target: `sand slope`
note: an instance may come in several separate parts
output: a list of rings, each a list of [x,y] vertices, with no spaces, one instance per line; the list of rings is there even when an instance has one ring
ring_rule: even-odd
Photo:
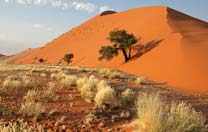
[[[100,16],[98,15],[79,26],[64,34],[58,38],[47,44],[43,47],[26,52],[22,55],[16,56],[15,61],[17,63],[35,63],[34,59],[41,58],[46,59],[48,63],[56,63],[69,51],[74,53],[75,57],[73,64],[85,66],[102,66],[116,68],[132,73],[144,75],[153,79],[160,81],[165,81],[181,90],[196,92],[201,92],[208,91],[208,60],[207,62],[208,54],[208,23],[199,20],[166,7],[155,6],[157,7],[149,7],[134,9],[128,11]],[[148,52],[138,58],[136,58],[127,64],[123,64],[123,58],[120,56],[109,62],[102,62],[98,61],[98,52],[101,46],[109,43],[106,38],[109,32],[114,28],[125,29],[141,38],[142,43],[146,44],[152,41],[156,41],[163,40],[159,43],[156,43],[155,47]]]

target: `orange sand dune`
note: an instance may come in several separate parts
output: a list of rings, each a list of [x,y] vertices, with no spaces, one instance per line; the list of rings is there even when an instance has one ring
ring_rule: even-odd
[[[168,82],[169,84],[178,88],[178,89],[190,92],[203,92],[208,91],[208,36],[208,23],[199,20],[174,10],[166,7],[157,6],[155,7],[149,7],[134,9],[125,12],[109,14],[102,16],[96,16],[79,26],[64,34],[43,47],[29,51],[23,55],[15,58],[15,63],[34,63],[34,58],[42,58],[46,59],[48,63],[56,63],[69,51],[74,53],[75,57],[73,64],[85,66],[96,66],[103,67],[101,66],[116,68],[128,72],[146,76],[155,80]],[[116,28],[125,29],[139,37],[141,37],[142,43],[147,43],[154,40],[162,40],[157,46],[139,58],[133,60],[127,64],[123,64],[123,59],[121,55],[109,62],[102,62],[98,61],[98,52],[101,46],[109,43],[106,38],[111,30]]]

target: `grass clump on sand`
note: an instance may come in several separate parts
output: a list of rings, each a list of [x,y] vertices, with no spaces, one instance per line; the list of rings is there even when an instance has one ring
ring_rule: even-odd
[[[16,120],[18,121],[6,123],[2,122],[0,122],[0,132],[32,132],[36,131],[40,132],[44,132],[44,131],[43,127],[39,125],[37,128],[34,128],[28,125],[28,123],[27,123],[22,120]]]
[[[23,87],[23,84],[21,79],[17,76],[9,76],[4,80],[2,89],[0,89],[4,92],[9,92],[7,93],[11,92],[15,92],[16,94],[17,90],[18,92],[20,88]]]
[[[98,74],[99,74],[104,77],[107,78],[111,79],[116,78],[122,77],[122,74],[118,71],[105,68],[102,68],[97,70]]]
[[[127,88],[129,89],[124,90],[121,94],[121,104],[124,106],[131,105],[129,104],[134,104],[136,99],[135,96],[135,92],[131,89]]]
[[[32,116],[39,117],[40,114],[44,111],[44,107],[42,103],[40,102],[36,102],[42,97],[42,93],[36,90],[29,90],[25,96],[23,97],[24,101],[21,105],[20,112],[21,113],[26,116]]]
[[[141,132],[171,132],[204,132],[208,130],[205,126],[205,120],[202,114],[198,112],[195,111],[191,106],[184,103],[180,103],[176,104],[177,103],[166,104],[160,99],[159,94],[153,95],[144,94],[138,98],[137,109],[138,118],[136,122],[136,131]]]
[[[116,94],[115,90],[108,86],[107,87],[103,87],[100,89],[99,90],[96,95],[94,101],[95,99],[95,103],[97,107],[102,107],[104,105],[116,106],[117,105],[117,101]]]
[[[95,96],[97,92],[97,85],[99,81],[100,80],[96,79],[92,74],[89,78],[85,77],[81,78],[77,80],[77,87],[80,92],[81,96],[88,102],[92,102],[93,101]]]
[[[108,85],[106,81],[102,80],[100,80],[96,79],[92,74],[88,79],[88,77],[84,77],[77,80],[77,85],[79,92],[80,90],[81,95],[86,101],[91,102],[95,101],[96,106],[100,107],[105,104],[107,104],[112,105],[117,102],[116,99],[116,92]]]
[[[27,100],[21,104],[20,112],[24,115],[26,116],[30,116],[39,117],[42,112],[43,114],[44,108],[44,107],[42,103],[34,101],[28,100]]]
[[[73,75],[66,75],[60,80],[60,84],[64,86],[62,87],[76,86],[77,77]]]

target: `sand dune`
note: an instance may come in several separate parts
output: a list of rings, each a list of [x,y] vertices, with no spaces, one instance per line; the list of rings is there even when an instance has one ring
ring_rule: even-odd
[[[112,13],[100,16],[98,15],[70,31],[65,33],[58,38],[47,44],[43,47],[26,52],[22,55],[18,55],[14,59],[16,63],[35,63],[34,59],[41,58],[46,59],[48,63],[58,63],[68,51],[73,52],[75,56],[73,64],[75,65],[107,67],[116,68],[131,73],[140,74],[159,81],[164,81],[177,88],[189,92],[203,92],[208,91],[208,60],[207,62],[208,54],[208,23],[199,20],[174,10],[167,7],[155,6],[157,7],[149,7],[134,9],[119,13]],[[162,40],[156,46],[138,58],[136,58],[127,64],[123,64],[123,60],[121,56],[118,57],[109,62],[102,61],[98,61],[98,52],[101,46],[109,43],[106,38],[111,30],[116,28],[123,29],[135,34],[138,38],[141,37],[142,44],[146,44],[153,41]]]

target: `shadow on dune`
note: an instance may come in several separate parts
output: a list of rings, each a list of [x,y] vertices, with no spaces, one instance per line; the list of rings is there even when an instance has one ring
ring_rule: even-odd
[[[159,44],[164,40],[162,39],[158,40],[152,40],[143,45],[137,45],[134,47],[133,48],[133,49],[135,53],[132,57],[131,60],[131,61],[139,58],[143,55],[150,51],[158,46],[159,46]]]

